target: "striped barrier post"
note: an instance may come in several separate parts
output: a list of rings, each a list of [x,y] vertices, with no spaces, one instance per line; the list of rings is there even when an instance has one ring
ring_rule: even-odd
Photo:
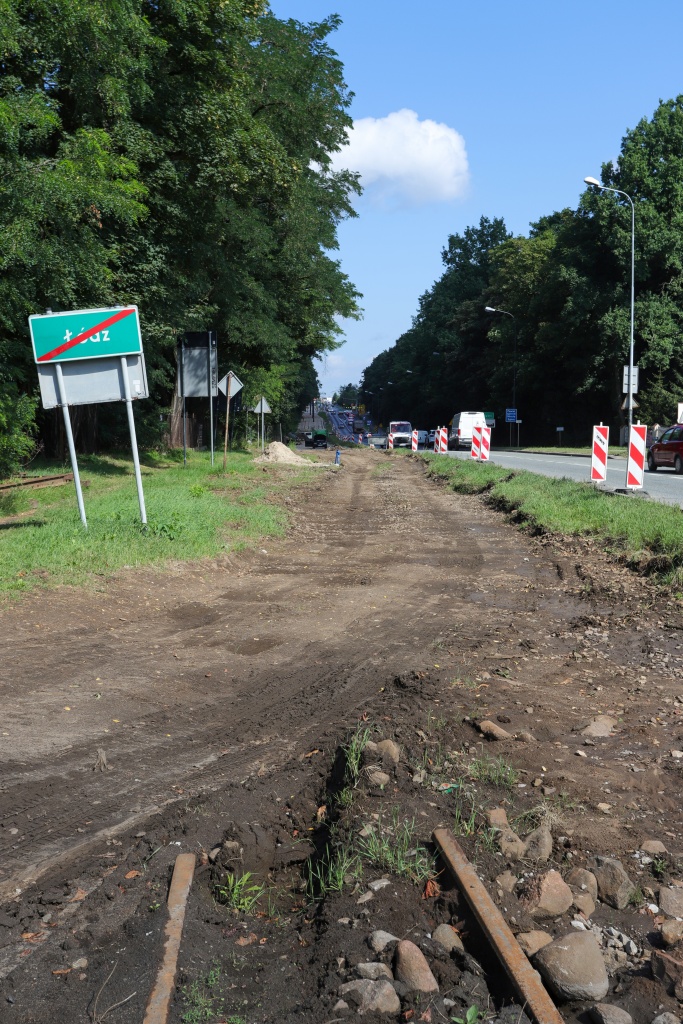
[[[442,427],[440,430],[440,437],[439,452],[445,455],[448,451],[448,427]]]
[[[602,423],[598,426],[594,426],[593,433],[591,467],[591,481],[596,482],[605,482],[606,478],[608,446],[609,440],[609,427],[604,427]]]
[[[637,489],[642,488],[644,481],[644,471],[646,452],[646,439],[647,427],[643,425],[631,425],[629,441],[626,484],[626,488]]]
[[[418,451],[418,431],[413,429],[412,436],[411,447],[412,451]]]
[[[483,427],[481,430],[481,451],[480,462],[488,462],[490,458],[490,451],[491,427]]]
[[[388,447],[389,449],[393,449],[394,445],[394,438],[392,433],[391,432],[388,436]]]
[[[472,432],[471,450],[470,454],[472,459],[476,459],[477,461],[481,461],[481,430],[483,429],[479,426],[474,426]]]
[[[433,452],[438,453],[440,449],[440,427],[437,427],[435,431],[434,438],[434,443]]]
[[[363,433],[359,433],[358,438],[358,444],[362,444],[363,437]]]

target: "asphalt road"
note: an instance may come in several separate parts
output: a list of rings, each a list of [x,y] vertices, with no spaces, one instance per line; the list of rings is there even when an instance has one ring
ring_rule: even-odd
[[[590,458],[586,456],[567,456],[522,452],[502,452],[491,450],[491,462],[510,468],[522,469],[552,477],[564,477],[581,482],[588,482],[590,478]],[[645,472],[643,492],[655,501],[681,506],[683,505],[683,476],[679,476],[671,470],[660,470],[655,473]],[[625,487],[626,459],[617,457],[608,459],[607,479],[604,489],[613,490]],[[456,458],[470,459],[469,450],[460,452],[448,452],[449,456]]]

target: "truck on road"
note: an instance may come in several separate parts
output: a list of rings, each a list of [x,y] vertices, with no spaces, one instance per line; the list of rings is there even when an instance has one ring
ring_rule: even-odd
[[[389,434],[393,436],[393,448],[404,447],[411,448],[412,444],[412,427],[409,421],[390,421],[389,426]]]
[[[454,414],[452,421],[451,429],[448,441],[448,450],[451,451],[463,447],[470,447],[472,442],[473,427],[486,427],[486,418],[484,412],[465,411]]]

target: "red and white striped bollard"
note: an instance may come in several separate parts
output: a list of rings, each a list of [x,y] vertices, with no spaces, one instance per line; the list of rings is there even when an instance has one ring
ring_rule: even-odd
[[[609,427],[604,426],[602,423],[598,426],[594,426],[593,431],[591,467],[591,481],[596,482],[605,482],[606,478],[607,462],[609,438]]]

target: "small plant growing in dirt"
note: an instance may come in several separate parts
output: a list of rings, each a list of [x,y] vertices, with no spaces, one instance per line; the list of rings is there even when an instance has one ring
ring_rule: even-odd
[[[219,965],[214,965],[204,978],[192,982],[189,986],[183,987],[182,991],[185,1007],[180,1018],[183,1024],[198,1024],[215,1020],[217,1016],[221,1014],[223,1003],[223,999],[218,991],[215,991],[220,982],[221,969]]]
[[[475,1005],[473,1005],[468,1008],[464,1017],[452,1017],[450,1020],[456,1024],[476,1024],[485,1019],[486,1014]]]
[[[363,753],[370,737],[370,728],[359,726],[352,735],[347,744],[343,747],[345,754],[346,763],[345,774],[345,780],[353,789],[357,786],[361,771],[362,763]]]
[[[477,826],[476,822],[477,816],[477,812],[473,802],[472,802],[468,812],[463,810],[459,803],[456,807],[453,828],[454,833],[459,836],[463,836],[467,837],[475,835],[477,831]]]
[[[666,857],[660,855],[654,857],[651,869],[653,876],[659,880],[661,880],[665,875],[668,868],[668,862]]]
[[[432,856],[416,839],[416,827],[414,819],[400,819],[398,808],[393,808],[391,822],[383,825],[381,818],[371,829],[369,834],[358,839],[357,848],[361,858],[370,861],[376,868],[387,870],[402,877],[406,877],[419,884],[435,876],[434,860]]]
[[[321,899],[330,893],[337,893],[342,892],[346,884],[352,884],[362,876],[362,866],[357,855],[353,851],[350,845],[343,845],[335,850],[328,850],[324,857],[315,862],[309,860],[308,867],[307,891],[310,899]]]
[[[517,783],[519,776],[518,772],[501,755],[496,758],[483,754],[471,761],[467,769],[468,776],[471,780],[511,788]]]
[[[215,892],[219,901],[237,913],[250,913],[265,891],[265,886],[251,881],[252,875],[249,871],[239,876],[227,872],[224,884],[215,886]]]
[[[448,725],[448,720],[443,714],[436,715],[429,709],[427,717],[426,730],[428,734],[435,732],[440,732],[446,729]]]
[[[645,903],[645,897],[642,889],[640,886],[636,886],[631,892],[628,899],[628,905],[636,909],[640,909]]]

